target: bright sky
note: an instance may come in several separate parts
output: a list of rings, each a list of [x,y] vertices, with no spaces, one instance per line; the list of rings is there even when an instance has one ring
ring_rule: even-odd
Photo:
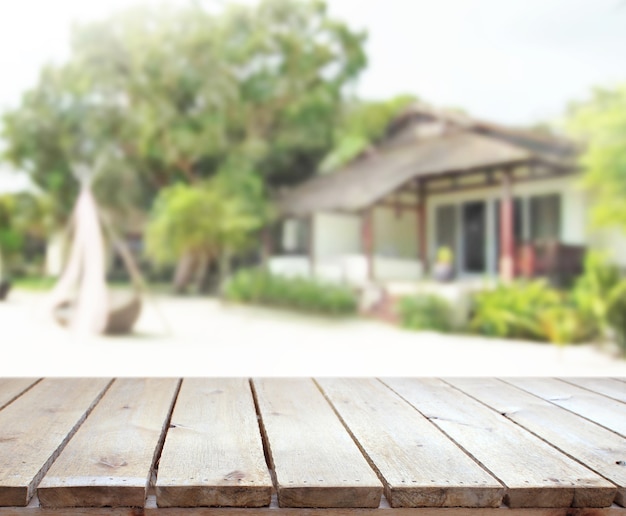
[[[559,115],[570,100],[585,98],[593,85],[608,85],[626,81],[626,0],[329,0],[330,11],[354,27],[367,29],[370,35],[367,49],[371,63],[359,82],[357,92],[365,98],[387,98],[402,92],[413,93],[438,106],[461,107],[476,116],[510,124],[529,124]],[[71,21],[102,17],[111,11],[129,5],[134,0],[0,0],[0,110],[16,104],[22,91],[34,84],[42,63],[51,60],[61,60],[66,57]],[[205,4],[222,3],[228,0],[196,0]]]

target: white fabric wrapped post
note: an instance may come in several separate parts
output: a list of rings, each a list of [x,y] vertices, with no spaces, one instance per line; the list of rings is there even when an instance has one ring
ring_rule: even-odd
[[[69,261],[64,272],[51,294],[49,303],[51,308],[66,302],[73,297],[73,289],[78,285],[78,297],[74,312],[74,316],[71,320],[71,327],[81,334],[96,333],[102,333],[105,328],[109,308],[105,280],[104,255],[104,243],[98,219],[97,210],[93,196],[87,186],[83,186],[77,202],[73,217],[75,222],[74,237]]]

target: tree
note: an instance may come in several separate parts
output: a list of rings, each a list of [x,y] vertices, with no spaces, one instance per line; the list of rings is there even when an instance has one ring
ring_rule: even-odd
[[[583,183],[597,198],[592,214],[594,223],[603,226],[617,226],[626,229],[626,156],[626,84],[612,89],[597,88],[588,102],[573,104],[570,109],[569,125],[570,131],[585,142],[585,149],[580,159],[581,165],[585,169]]]
[[[23,262],[26,246],[29,240],[42,241],[49,230],[52,219],[51,206],[47,197],[26,192],[13,194],[7,194],[0,196],[0,280],[18,264]]]
[[[244,153],[256,161],[256,169],[273,186],[300,181],[314,172],[318,161],[333,144],[333,128],[348,85],[364,67],[363,34],[351,32],[344,24],[328,18],[323,1],[265,0],[254,7],[233,6],[216,16],[193,6],[176,8],[136,8],[117,14],[110,19],[76,28],[74,33],[71,58],[65,65],[43,69],[39,84],[23,97],[22,105],[5,116],[5,136],[9,145],[6,156],[17,166],[29,172],[37,184],[58,196],[74,194],[66,188],[71,178],[73,162],[85,160],[93,164],[104,143],[114,148],[153,196],[162,187],[180,179],[190,183],[211,176],[232,153]],[[108,204],[114,199],[101,196],[100,200]],[[100,181],[106,181],[110,174],[102,174]]]
[[[331,172],[347,164],[383,137],[389,124],[400,112],[404,108],[417,101],[417,97],[410,95],[400,95],[385,101],[355,101],[345,106],[339,123],[335,131],[335,145],[324,158],[320,165],[320,172],[325,173]]]
[[[232,253],[243,250],[254,242],[252,235],[261,228],[268,216],[258,179],[244,170],[234,168],[242,164],[237,162],[228,164],[216,176],[193,186],[179,183],[161,190],[154,204],[152,216],[147,232],[147,252],[157,263],[166,264],[175,262],[182,256],[186,257],[179,268],[176,280],[176,290],[183,291],[194,272],[199,273],[198,284],[202,285],[208,262],[219,259],[221,278],[226,274],[228,259]]]
[[[362,47],[365,35],[351,31],[346,25],[327,16],[325,3],[315,0],[262,0],[257,6],[232,6],[215,14],[195,6],[147,8],[137,7],[114,15],[111,19],[79,27],[74,31],[71,58],[63,65],[44,68],[38,85],[24,95],[21,106],[5,115],[4,136],[8,143],[7,157],[16,167],[26,170],[37,185],[54,196],[59,220],[67,218],[77,187],[73,174],[79,163],[99,170],[94,187],[99,204],[118,214],[118,221],[124,221],[124,209],[138,206],[147,211],[160,190],[177,182],[202,185],[238,156],[250,164],[243,169],[263,181],[266,199],[276,188],[304,180],[316,171],[318,163],[334,143],[334,128],[350,83],[356,79],[366,63]]]

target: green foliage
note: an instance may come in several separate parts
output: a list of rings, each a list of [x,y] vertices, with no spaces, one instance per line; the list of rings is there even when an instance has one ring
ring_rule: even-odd
[[[572,105],[569,124],[572,133],[584,140],[586,147],[581,159],[581,165],[585,170],[584,185],[595,194],[596,200],[593,210],[593,219],[596,224],[606,226],[617,225],[626,231],[626,204],[624,200],[626,195],[626,129],[626,83],[613,89],[596,89],[590,101]]]
[[[612,291],[608,299],[607,308],[607,319],[608,323],[614,332],[617,343],[620,348],[622,353],[626,355],[626,280],[622,280]]]
[[[181,256],[187,254],[216,259],[223,251],[238,251],[250,244],[253,233],[261,227],[267,216],[264,204],[261,197],[262,191],[258,185],[258,178],[250,174],[237,177],[237,172],[229,169],[224,173],[220,174],[211,179],[192,186],[181,183],[163,189],[155,201],[151,218],[146,231],[146,252],[155,262],[163,264],[173,263]]]
[[[37,239],[42,240],[50,233],[51,219],[51,211],[48,198],[41,196],[36,196],[30,193],[19,193],[17,194],[9,194],[0,196],[0,279],[3,275],[4,269],[12,270],[23,261],[25,249],[29,239]]]
[[[593,336],[595,329],[592,318],[578,307],[570,296],[551,287],[543,279],[530,282],[518,282],[511,284],[501,284],[492,290],[487,290],[477,294],[474,299],[474,314],[470,322],[470,328],[480,334],[497,337],[526,339],[550,342],[560,344],[585,341]]]
[[[299,181],[315,172],[317,163],[332,145],[334,127],[347,86],[366,65],[362,46],[366,35],[351,31],[346,25],[329,17],[322,1],[264,0],[252,6],[234,5],[208,12],[191,3],[178,6],[134,7],[104,20],[75,27],[70,58],[63,64],[46,66],[36,86],[25,94],[19,107],[5,114],[3,135],[8,144],[5,157],[20,169],[27,171],[36,184],[53,196],[58,220],[67,218],[78,188],[73,178],[77,163],[98,172],[94,192],[101,205],[122,214],[133,207],[148,210],[160,189],[177,182],[195,183],[212,177],[235,157],[251,162],[253,170],[273,187]]]
[[[474,302],[474,315],[470,323],[470,328],[479,333],[490,336],[503,337],[541,339],[543,332],[537,316],[542,310],[559,306],[561,297],[543,281],[536,281],[531,283],[499,284],[494,290],[486,290],[475,295]]]
[[[273,275],[265,271],[253,269],[245,269],[237,272],[224,286],[224,295],[227,300],[246,303],[250,303],[289,308],[310,312],[337,315],[346,315],[355,313],[357,308],[357,301],[355,293],[347,287],[322,283],[313,280],[302,278],[289,278]]]
[[[559,306],[550,306],[537,313],[537,317],[542,331],[538,336],[538,340],[544,340],[559,345],[589,341],[595,337],[597,333],[597,326],[595,320],[565,298],[563,304]]]
[[[590,251],[585,258],[585,267],[583,275],[578,278],[571,293],[572,301],[591,326],[599,333],[603,332],[607,326],[607,320],[608,300],[612,291],[619,284],[621,276],[619,270],[615,265],[609,264],[605,254],[595,251]]]
[[[443,332],[447,332],[452,330],[452,309],[448,301],[436,295],[431,294],[427,295],[422,295],[406,297],[400,299],[397,309],[400,316],[401,323],[403,327],[414,330],[433,330]]]
[[[320,172],[325,173],[331,172],[347,164],[383,136],[389,124],[399,113],[403,108],[416,101],[416,97],[409,95],[401,95],[386,101],[354,102],[347,105],[338,124],[336,131],[335,144],[332,149],[325,157],[320,166]]]

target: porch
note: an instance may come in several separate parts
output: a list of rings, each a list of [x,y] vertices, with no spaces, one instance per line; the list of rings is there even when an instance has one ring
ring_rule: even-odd
[[[468,514],[546,516],[588,514],[611,516],[625,515],[626,477],[623,464],[626,432],[624,379],[592,378],[444,378],[321,378],[182,378],[88,378],[0,379],[0,516],[45,515],[137,514],[218,515],[308,515],[459,516]]]
[[[482,126],[419,115],[412,125],[396,128],[375,151],[333,174],[317,177],[285,194],[277,201],[282,217],[279,226],[267,231],[265,253],[274,272],[291,274],[297,268],[300,274],[357,284],[426,279],[432,275],[440,249],[447,248],[453,255],[452,269],[457,278],[491,276],[507,281],[519,276],[530,277],[545,276],[558,283],[566,282],[581,270],[587,238],[585,232],[586,198],[575,186],[576,168],[573,163],[575,149],[563,141],[541,141],[534,135],[508,133],[499,126],[486,129]]]

